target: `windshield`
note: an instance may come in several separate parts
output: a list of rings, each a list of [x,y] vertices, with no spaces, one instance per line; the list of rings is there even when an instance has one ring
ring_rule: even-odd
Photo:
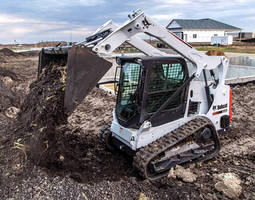
[[[139,64],[135,63],[125,63],[122,68],[119,86],[117,102],[116,108],[117,114],[120,119],[124,121],[127,121],[131,119],[137,115],[138,111],[138,88],[140,76],[141,68]]]

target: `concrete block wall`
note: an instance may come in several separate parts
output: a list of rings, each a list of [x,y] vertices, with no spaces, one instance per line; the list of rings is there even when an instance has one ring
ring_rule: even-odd
[[[255,68],[255,59],[251,59],[247,56],[241,56],[237,57],[231,57],[229,58],[231,66],[232,65],[241,65],[250,66],[254,66]]]

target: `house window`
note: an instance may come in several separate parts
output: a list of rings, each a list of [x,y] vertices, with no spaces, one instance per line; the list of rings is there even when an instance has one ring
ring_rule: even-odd
[[[218,34],[214,34],[214,36],[218,36]]]
[[[181,32],[172,32],[181,39],[183,39],[183,33]]]
[[[193,38],[197,38],[197,34],[193,34]]]

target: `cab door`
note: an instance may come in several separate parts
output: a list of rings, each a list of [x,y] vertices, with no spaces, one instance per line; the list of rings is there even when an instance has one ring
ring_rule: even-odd
[[[143,115],[147,119],[160,109],[160,107],[176,92],[179,87],[181,87],[188,78],[188,72],[186,63],[183,58],[159,58],[157,59],[150,59],[143,62],[147,69],[147,74],[145,82],[145,88],[143,106]],[[188,87],[185,87],[167,106],[167,107],[158,114],[151,122],[153,126],[157,126],[162,124],[176,120],[183,117],[185,113],[186,104],[187,100],[187,95]]]

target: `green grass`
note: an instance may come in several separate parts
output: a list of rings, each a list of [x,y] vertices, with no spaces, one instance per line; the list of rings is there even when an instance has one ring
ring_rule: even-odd
[[[255,54],[255,47],[253,48],[241,48],[225,47],[214,47],[208,46],[210,47],[196,47],[197,50],[202,51],[217,50],[217,51],[226,52],[240,53],[244,53]]]

